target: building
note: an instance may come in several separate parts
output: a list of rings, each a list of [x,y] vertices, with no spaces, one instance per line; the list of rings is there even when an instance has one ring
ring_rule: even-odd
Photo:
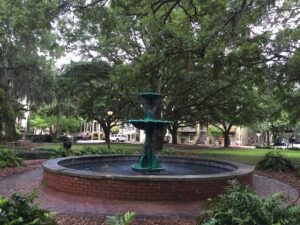
[[[80,134],[81,134],[80,136],[85,139],[98,140],[103,140],[105,137],[103,129],[99,123],[95,120],[94,120],[90,122],[83,122],[81,125]]]
[[[209,134],[208,130],[209,126],[206,124],[199,123],[194,126],[181,127],[178,129],[177,142],[179,144],[186,144],[191,145],[198,144],[220,146],[224,145],[224,140],[222,136],[215,137]],[[234,145],[253,146],[260,144],[264,142],[263,138],[259,136],[248,128],[239,126],[233,126],[230,131],[230,145]],[[80,131],[83,138],[95,140],[104,140],[105,136],[103,129],[97,121],[93,120],[94,121],[82,123],[81,129]],[[144,130],[137,129],[131,124],[126,123],[118,129],[118,133],[126,136],[126,142],[131,143],[144,143],[146,135]],[[172,144],[172,137],[168,130],[167,131],[165,136],[165,140]]]

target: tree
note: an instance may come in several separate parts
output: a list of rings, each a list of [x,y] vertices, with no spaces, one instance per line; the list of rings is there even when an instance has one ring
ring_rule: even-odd
[[[209,117],[229,123],[239,123],[248,124],[256,119],[247,104],[258,106],[258,102],[253,102],[242,93],[239,93],[238,89],[248,92],[258,101],[259,92],[251,88],[252,82],[262,93],[263,86],[270,81],[266,71],[266,63],[276,58],[275,50],[270,54],[268,46],[273,40],[269,30],[258,32],[253,28],[259,28],[265,25],[268,18],[268,11],[272,16],[279,12],[287,12],[289,8],[288,3],[293,4],[297,1],[285,1],[280,5],[275,5],[274,1],[245,0],[235,1],[183,1],[179,0],[163,1],[117,1],[101,1],[82,1],[71,4],[76,20],[69,30],[66,24],[70,21],[65,17],[67,23],[60,23],[70,45],[74,48],[80,48],[85,58],[104,58],[115,67],[123,66],[130,67],[131,74],[127,74],[129,84],[133,85],[133,92],[128,84],[125,92],[130,96],[145,89],[149,85],[155,90],[162,93],[164,97],[158,102],[157,117],[174,121],[173,126],[168,127],[175,137],[178,127],[184,124],[194,124]],[[230,125],[225,125],[224,131],[228,137],[228,129]],[[236,94],[245,98],[239,100]],[[136,106],[138,101],[131,101]],[[163,134],[158,134],[160,141]],[[241,106],[237,112],[231,113]],[[233,96],[234,102],[230,102]]]
[[[47,90],[51,90],[50,85],[52,82],[52,70],[51,61],[47,59],[55,54],[59,54],[58,47],[55,34],[51,32],[53,19],[59,14],[59,1],[49,1],[43,2],[35,0],[30,0],[14,2],[6,0],[0,0],[0,37],[1,41],[0,48],[0,83],[5,91],[5,95],[12,101],[12,105],[16,102],[26,99],[28,105],[31,105],[49,100],[51,95]],[[13,119],[5,122],[6,136],[7,141],[16,139],[15,130],[15,117]],[[14,117],[22,107],[13,107]]]
[[[130,108],[130,102],[127,102],[125,97],[120,94],[123,92],[119,92],[118,77],[114,77],[113,73],[114,69],[107,63],[103,61],[94,61],[88,62],[74,63],[65,68],[60,80],[61,89],[65,91],[64,93],[77,105],[77,111],[80,116],[89,120],[96,120],[104,130],[106,143],[109,143],[111,128],[121,122],[124,122],[124,118],[126,118],[126,114]],[[114,112],[111,116],[106,113],[110,111]]]

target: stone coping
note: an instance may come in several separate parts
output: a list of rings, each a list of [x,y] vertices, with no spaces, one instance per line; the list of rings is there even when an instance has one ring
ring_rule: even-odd
[[[161,162],[174,162],[186,164],[199,164],[222,168],[228,171],[222,173],[218,173],[205,175],[140,175],[128,175],[108,173],[99,173],[90,171],[78,170],[65,167],[64,164],[66,165],[80,162],[81,163],[92,161],[94,162],[117,161],[129,161],[136,162],[138,158],[138,155],[94,155],[92,156],[81,156],[58,158],[45,161],[43,165],[44,170],[54,173],[71,176],[77,177],[97,179],[114,180],[133,180],[156,181],[191,181],[225,179],[233,179],[237,177],[244,176],[251,174],[254,170],[254,166],[233,162],[212,160],[210,159],[191,157],[183,157],[161,156],[160,157]]]

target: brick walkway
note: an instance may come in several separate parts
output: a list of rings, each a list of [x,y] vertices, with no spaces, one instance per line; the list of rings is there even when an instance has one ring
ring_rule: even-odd
[[[127,211],[133,211],[140,215],[147,217],[183,217],[192,218],[197,216],[201,211],[201,202],[139,202],[96,199],[91,197],[70,195],[65,193],[54,191],[41,184],[42,174],[42,167],[28,172],[13,175],[0,181],[0,194],[7,196],[10,195],[10,191],[14,190],[25,193],[29,192],[35,188],[39,188],[39,198],[38,202],[44,208],[55,212],[80,215],[80,214],[101,215],[120,213],[123,213]],[[260,176],[254,176],[254,190],[261,196],[266,196],[275,192],[283,192],[286,197],[288,197],[289,202],[292,203],[296,201],[298,197],[298,192],[289,186],[281,182]]]

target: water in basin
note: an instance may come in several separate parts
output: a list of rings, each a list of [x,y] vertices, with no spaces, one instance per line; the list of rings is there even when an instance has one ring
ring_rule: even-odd
[[[78,170],[90,171],[100,173],[107,173],[123,175],[169,175],[173,176],[180,175],[200,175],[220,173],[226,172],[231,170],[223,168],[205,165],[197,164],[178,163],[170,162],[163,162],[162,164],[165,170],[159,171],[136,171],[132,170],[131,165],[132,167],[132,162],[106,162],[104,163],[94,162],[71,165],[66,166],[66,167]]]

